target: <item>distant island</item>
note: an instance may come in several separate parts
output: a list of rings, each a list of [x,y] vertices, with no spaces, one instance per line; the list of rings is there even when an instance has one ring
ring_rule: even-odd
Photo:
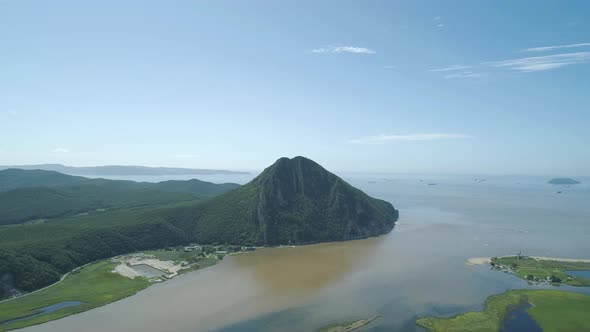
[[[570,185],[579,184],[580,182],[571,178],[554,178],[548,181],[549,184],[558,185]]]
[[[184,168],[162,167],[132,166],[113,165],[101,166],[79,167],[67,166],[59,164],[40,164],[38,165],[26,165],[0,166],[0,170],[12,168],[27,170],[43,170],[54,171],[66,174],[75,175],[98,176],[103,176],[144,175],[198,175],[221,174],[250,174],[247,172],[212,169],[200,169]]]

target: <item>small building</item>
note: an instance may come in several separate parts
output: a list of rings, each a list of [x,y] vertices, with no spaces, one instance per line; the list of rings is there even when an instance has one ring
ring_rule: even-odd
[[[200,251],[202,251],[202,247],[197,245],[192,245],[188,246],[185,246],[184,249],[185,252]]]

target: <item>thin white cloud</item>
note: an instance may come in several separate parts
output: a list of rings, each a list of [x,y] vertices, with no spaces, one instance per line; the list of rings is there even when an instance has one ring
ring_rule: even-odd
[[[458,65],[452,65],[447,67],[434,69],[430,70],[432,72],[439,72],[452,71],[459,70],[468,69],[472,68],[472,66]]]
[[[440,29],[444,27],[445,25],[442,23],[440,23],[435,26]]]
[[[531,72],[544,71],[559,68],[570,65],[586,63],[590,61],[590,52],[576,52],[574,53],[567,53],[544,56],[531,57],[493,62],[487,63],[491,66],[501,68],[506,68],[523,72]]]
[[[483,77],[489,75],[486,73],[475,72],[469,71],[465,71],[461,72],[457,72],[444,75],[444,78],[447,79],[470,78],[474,78]]]
[[[590,47],[590,43],[579,43],[575,44],[561,45],[552,46],[536,47],[532,48],[522,49],[521,52],[542,52],[554,50],[559,49],[575,48],[582,47]]]
[[[439,16],[438,16],[434,17],[435,22],[436,21],[438,21],[442,18]]]
[[[472,136],[463,134],[435,133],[430,134],[416,134],[398,135],[394,135],[380,134],[382,135],[364,137],[355,139],[352,139],[348,142],[358,144],[383,144],[395,142],[412,141],[444,140],[447,139],[463,139],[472,138]]]
[[[398,67],[394,65],[388,65],[384,66],[384,69],[397,69]]]
[[[313,53],[337,53],[335,54],[341,53],[364,54],[374,54],[377,52],[373,50],[368,48],[363,47],[347,46],[336,46],[334,47],[317,48],[310,51]]]
[[[59,147],[54,149],[50,152],[57,153],[69,153],[70,151],[69,149],[61,147]]]

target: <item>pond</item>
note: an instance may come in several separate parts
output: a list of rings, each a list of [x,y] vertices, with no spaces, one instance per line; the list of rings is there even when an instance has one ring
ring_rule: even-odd
[[[158,277],[163,275],[166,273],[149,265],[145,264],[139,264],[137,265],[132,265],[131,268],[137,272],[148,278]]]
[[[518,305],[515,309],[508,312],[502,323],[500,331],[503,332],[542,332],[542,330],[538,324],[529,315],[526,310],[532,306],[529,302]]]

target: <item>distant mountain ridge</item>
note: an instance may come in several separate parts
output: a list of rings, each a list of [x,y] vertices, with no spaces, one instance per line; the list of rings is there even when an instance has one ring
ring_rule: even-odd
[[[99,166],[79,167],[67,166],[59,164],[40,164],[38,165],[26,165],[0,166],[0,170],[5,169],[41,170],[54,171],[71,175],[113,176],[134,175],[196,175],[219,174],[249,174],[249,172],[236,171],[212,169],[198,169],[186,168],[164,167],[131,166],[113,165]]]

